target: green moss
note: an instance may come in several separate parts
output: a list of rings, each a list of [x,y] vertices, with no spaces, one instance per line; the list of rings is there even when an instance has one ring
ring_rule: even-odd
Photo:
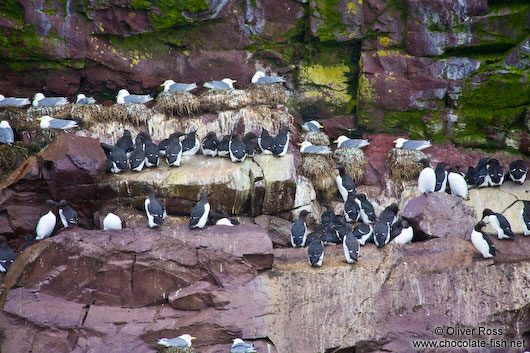
[[[425,124],[422,119],[426,112],[418,111],[408,111],[406,112],[390,111],[385,113],[383,120],[383,131],[387,133],[396,134],[402,132],[408,132],[412,138],[427,138],[427,133]]]
[[[424,115],[423,119],[425,123],[426,136],[430,139],[437,142],[448,141],[449,139],[445,135],[445,128],[446,124],[444,120],[440,117],[440,110]]]
[[[0,16],[11,20],[21,25],[23,24],[24,20],[24,8],[18,0],[4,0],[0,2]]]
[[[131,6],[135,9],[151,10],[149,9],[157,7],[159,15],[152,11],[150,13],[151,20],[154,26],[158,30],[168,28],[178,25],[193,22],[185,16],[183,12],[190,12],[192,13],[201,11],[205,11],[209,9],[208,0],[177,0],[179,1],[171,0],[132,0]]]
[[[347,25],[344,24],[342,19],[343,15],[339,9],[340,0],[316,0],[314,10],[312,16],[322,21],[318,22],[317,35],[321,41],[332,41],[336,40],[337,36],[348,37],[353,39],[356,34],[351,32]],[[347,15],[354,16],[362,10],[363,0],[352,0],[346,4]]]

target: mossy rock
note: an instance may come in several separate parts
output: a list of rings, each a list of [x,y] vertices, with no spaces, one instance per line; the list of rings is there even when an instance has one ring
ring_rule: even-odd
[[[385,113],[383,120],[383,131],[387,133],[395,134],[407,131],[412,139],[421,139],[427,137],[426,126],[423,117],[428,112],[418,111],[410,111],[404,112],[394,111],[390,111]]]

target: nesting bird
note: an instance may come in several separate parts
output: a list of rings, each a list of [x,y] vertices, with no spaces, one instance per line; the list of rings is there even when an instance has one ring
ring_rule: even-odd
[[[46,97],[41,93],[37,93],[34,97],[32,104],[35,107],[42,107],[57,106],[61,106],[65,105],[69,103],[66,97]]]
[[[486,225],[483,221],[479,221],[476,225],[472,231],[471,236],[471,241],[477,250],[481,253],[484,258],[490,258],[496,256],[496,249],[492,241],[486,233],[482,232],[482,228]]]
[[[492,227],[497,233],[498,239],[513,239],[515,235],[512,230],[509,221],[501,214],[493,212],[491,209],[487,208],[483,211],[483,218],[488,217],[489,222]]]
[[[56,216],[53,211],[53,207],[54,207],[58,204],[52,200],[47,200],[45,203],[45,212],[40,218],[36,226],[36,240],[40,240],[51,236],[56,225]]]
[[[159,339],[157,343],[166,347],[191,347],[192,345],[192,340],[197,339],[188,334],[184,334],[175,338],[163,338]]]
[[[149,193],[145,200],[144,205],[146,213],[148,220],[148,224],[150,228],[156,227],[160,227],[162,225],[163,221],[167,214],[165,209],[163,205],[156,197],[154,189],[151,185],[146,185],[142,188]]]
[[[303,130],[309,132],[309,131],[313,131],[317,132],[324,127],[316,120],[312,120],[308,122],[306,122],[301,126]]]
[[[256,351],[253,345],[251,344],[245,343],[242,339],[238,338],[237,338],[233,340],[233,343],[230,349],[230,353],[255,353]]]
[[[509,174],[512,181],[522,184],[525,182],[527,174],[528,169],[524,161],[522,160],[518,160],[511,162],[509,165]]]
[[[116,97],[116,102],[119,104],[143,104],[153,100],[153,99],[154,98],[149,95],[141,95],[131,94],[125,89],[121,89]]]
[[[83,94],[78,94],[76,98],[76,104],[86,105],[89,104],[95,104],[96,100],[92,97],[87,97]]]
[[[292,224],[291,229],[291,245],[294,247],[304,247],[306,244],[307,232],[306,219],[309,213],[307,210],[302,210],[299,215],[299,218]]]
[[[0,95],[0,106],[6,107],[14,107],[21,108],[32,103],[30,101],[28,98],[21,98],[9,97],[7,98],[2,95]]]
[[[370,145],[370,144],[369,140],[363,139],[351,139],[343,135],[342,135],[338,137],[339,138],[333,142],[336,143],[338,148],[361,148]]]
[[[210,205],[208,201],[208,192],[203,192],[200,200],[193,208],[190,215],[189,227],[190,229],[197,228],[204,228],[208,220],[210,209]]]
[[[0,122],[0,143],[6,144],[10,145],[14,143],[14,133],[8,121],[4,120]]]
[[[220,81],[211,81],[205,82],[203,86],[206,88],[213,90],[234,90],[233,83],[238,82],[235,80],[233,80],[229,78],[225,78]]]
[[[66,200],[60,200],[60,201],[57,205],[59,211],[59,215],[62,225],[63,223],[64,228],[68,228],[69,226],[73,226],[78,224],[78,216],[76,211],[70,205]]]
[[[164,88],[163,92],[188,92],[196,88],[198,88],[197,87],[196,83],[186,84],[188,83],[176,83],[175,81],[171,80],[166,80],[165,82],[161,84],[161,87],[165,87]]]
[[[316,146],[311,143],[311,142],[307,141],[303,141],[303,142],[299,144],[301,146],[300,151],[300,153],[305,154],[330,154],[331,152],[330,148],[326,146]]]
[[[253,76],[251,79],[251,83],[258,84],[270,84],[281,83],[285,82],[285,79],[281,76],[266,76],[264,72],[262,71],[257,71]]]
[[[39,118],[40,122],[40,128],[43,129],[60,129],[64,130],[78,127],[77,122],[72,120],[55,119],[48,115],[46,115]]]
[[[6,272],[10,269],[9,268],[14,261],[16,256],[14,251],[10,248],[5,237],[4,236],[0,236],[0,272]]]
[[[417,151],[425,149],[429,147],[431,147],[431,142],[427,140],[408,140],[404,138],[399,138],[394,141],[396,149],[397,148],[401,148],[411,150],[417,150]]]

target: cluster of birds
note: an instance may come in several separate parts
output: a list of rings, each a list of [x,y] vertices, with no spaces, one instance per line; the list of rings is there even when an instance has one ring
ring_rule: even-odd
[[[192,346],[192,340],[196,338],[188,334],[184,334],[174,338],[163,338],[159,339],[158,344],[167,347],[187,348]],[[233,339],[233,343],[230,349],[230,353],[255,353],[256,351],[253,345],[246,343],[240,338],[235,338],[237,339]]]
[[[357,193],[353,179],[347,174],[343,165],[339,164],[337,168],[339,172],[335,181],[344,203],[344,218],[340,215],[335,214],[331,206],[325,204],[326,210],[320,216],[320,223],[314,226],[314,231],[309,234],[306,222],[309,211],[305,210],[301,211],[298,219],[292,224],[290,240],[293,247],[308,247],[308,258],[311,266],[322,266],[324,255],[324,246],[332,244],[343,244],[346,263],[357,263],[361,245],[363,246],[367,243],[373,243],[380,248],[391,242],[401,244],[406,244],[412,241],[414,234],[413,229],[406,220],[398,218],[398,205],[394,203],[385,208],[378,217],[377,217],[373,206],[365,194]],[[350,223],[361,222],[354,229]]]
[[[454,195],[466,199],[469,197],[468,190],[475,187],[479,188],[488,186],[493,187],[499,186],[508,180],[505,170],[495,158],[484,157],[480,159],[476,167],[470,166],[468,168],[467,173],[460,172],[459,167],[453,167],[446,169],[448,163],[442,162],[438,163],[434,169],[426,158],[419,161],[424,168],[420,173],[418,179],[418,189],[423,195],[432,192],[449,192]],[[528,168],[523,160],[515,160],[509,164],[507,176],[515,183],[523,184],[526,179]]]
[[[41,92],[35,94],[32,102],[27,98],[5,97],[0,94],[0,107],[13,107],[22,108],[30,104],[35,107],[44,107],[63,106],[70,103],[67,97],[47,97]],[[117,104],[143,104],[153,100],[152,95],[143,95],[131,94],[125,89],[120,89],[116,97]],[[190,92],[198,87],[196,83],[178,83],[172,80],[166,80],[161,86],[164,92]],[[262,71],[257,71],[251,79],[251,83],[256,84],[273,84],[286,82],[284,78],[276,75],[268,76]],[[219,81],[208,81],[203,84],[204,87],[210,90],[218,91],[233,90],[233,85],[236,81],[229,78],[225,78]],[[86,97],[83,93],[78,93],[75,104],[83,105],[90,104],[95,104],[96,100],[92,97]]]
[[[145,167],[150,168],[159,166],[161,156],[165,158],[168,165],[174,167],[180,166],[183,156],[195,155],[200,149],[204,156],[211,156],[230,157],[232,162],[242,162],[248,157],[254,157],[256,150],[256,144],[253,140],[257,139],[257,143],[262,154],[269,154],[278,157],[286,156],[289,143],[289,128],[283,127],[276,136],[272,137],[264,127],[259,137],[252,132],[246,133],[242,139],[235,133],[223,136],[220,141],[214,132],[209,132],[200,142],[195,130],[188,133],[180,132],[174,132],[166,139],[157,144],[153,142],[150,135],[146,132],[140,132],[133,141],[130,131],[126,130],[114,146],[104,143],[100,143],[107,156],[107,172],[120,173],[129,170],[140,172]]]

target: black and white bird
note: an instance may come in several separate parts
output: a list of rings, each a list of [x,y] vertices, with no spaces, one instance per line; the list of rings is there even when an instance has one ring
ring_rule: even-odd
[[[346,233],[343,239],[343,247],[345,258],[347,263],[356,263],[358,258],[360,249],[360,245],[358,240],[353,233],[351,225],[347,223],[346,228]]]
[[[153,97],[150,95],[141,95],[131,94],[125,89],[121,89],[116,97],[116,100],[117,104],[143,104],[153,100]]]
[[[379,217],[379,221],[384,221],[388,223],[392,226],[394,224],[398,221],[397,212],[398,214],[398,207],[397,203],[392,203],[392,204],[385,208],[381,213]]]
[[[92,97],[87,97],[83,94],[78,94],[76,100],[76,104],[86,105],[89,104],[95,104],[96,100]]]
[[[66,200],[60,200],[60,201],[57,205],[59,211],[59,215],[62,225],[63,223],[64,228],[68,228],[69,226],[73,226],[77,225],[79,221],[77,212],[71,206]]]
[[[288,127],[282,127],[278,133],[273,139],[272,144],[272,152],[274,156],[278,157],[282,157],[286,155],[288,149],[290,136]]]
[[[468,187],[467,183],[462,175],[458,171],[451,167],[448,171],[448,177],[447,175],[448,184],[452,194],[456,196],[460,197],[466,200],[469,198]]]
[[[497,159],[492,158],[488,161],[488,165],[489,185],[492,186],[501,186],[504,181],[505,175],[503,167],[502,167]]]
[[[509,164],[509,173],[511,180],[517,183],[523,184],[525,182],[527,174],[528,168],[523,160],[515,160]]]
[[[122,220],[121,219],[118,215],[113,212],[108,212],[106,216],[104,217],[103,222],[103,230],[119,230],[123,228]]]
[[[165,82],[161,84],[161,87],[165,87],[164,88],[163,92],[187,92],[191,91],[197,87],[196,83],[186,84],[188,83],[176,83],[175,81],[171,80],[166,80]]]
[[[140,131],[135,138],[135,147],[140,141],[142,149],[145,151],[145,145],[148,141],[152,141],[151,137],[148,132],[144,131]]]
[[[360,213],[361,209],[359,204],[356,200],[355,193],[354,195],[353,193],[348,195],[346,202],[344,204],[344,214],[346,222],[350,223],[353,222],[358,222],[360,217]],[[324,222],[323,219],[322,222]]]
[[[501,214],[493,212],[491,209],[487,208],[483,211],[483,218],[488,217],[489,222],[492,227],[497,233],[498,239],[513,239],[515,235],[512,230],[509,221]]]
[[[391,229],[391,243],[402,244],[407,244],[411,242],[413,238],[414,234],[413,228],[410,225],[407,220],[401,220],[401,222],[395,224]]]
[[[285,82],[285,78],[281,76],[276,75],[270,76],[266,76],[264,72],[262,71],[257,71],[254,75],[251,80],[251,83],[258,84],[270,84],[281,83]]]
[[[490,179],[488,171],[489,166],[488,164],[489,158],[485,157],[480,159],[475,170],[475,185],[479,188],[488,186],[490,182]]]
[[[119,138],[115,145],[115,146],[120,148],[124,150],[126,153],[128,158],[130,154],[134,149],[135,146],[133,142],[131,134],[129,130],[125,130],[122,137]]]
[[[374,242],[378,248],[380,248],[389,243],[391,234],[390,229],[390,224],[384,221],[379,221],[374,225],[373,230],[374,238]]]
[[[233,340],[233,343],[230,349],[230,353],[255,353],[256,351],[253,345],[251,344],[245,343],[242,339],[238,338],[237,338]]]
[[[302,142],[297,145],[301,146],[300,151],[301,154],[329,154],[333,151],[327,146],[322,146],[314,145],[310,142],[308,141],[304,141]]]
[[[447,183],[448,173],[445,169],[447,165],[447,163],[443,162],[439,162],[435,169],[436,182],[435,191],[436,192],[445,192],[447,187]]]
[[[323,241],[319,239],[315,239],[309,244],[308,249],[308,257],[310,265],[314,267],[321,267],[323,263],[324,253],[324,245]]]
[[[0,143],[11,145],[14,143],[14,133],[8,121],[4,120],[0,122]]]
[[[178,136],[170,139],[166,147],[165,153],[166,161],[169,166],[176,167],[180,166],[182,158],[182,144]]]
[[[41,117],[36,120],[40,120],[40,128],[43,129],[54,129],[65,130],[78,127],[77,122],[73,120],[71,120],[55,119],[48,115],[45,115]]]
[[[369,243],[373,243],[373,228],[372,226],[367,224],[361,223],[355,227],[353,231],[353,235],[359,240],[360,245],[364,246],[367,242]]]
[[[292,224],[291,229],[291,245],[294,247],[304,247],[306,244],[307,232],[306,219],[310,212],[306,210],[302,210],[299,215],[299,218]]]
[[[200,142],[196,135],[196,130],[191,132],[185,135],[187,136],[182,140],[182,155],[184,156],[188,156],[195,155],[198,151],[200,148]]]
[[[192,208],[190,216],[189,227],[190,229],[197,228],[203,228],[207,225],[208,218],[210,211],[210,205],[208,201],[208,192],[203,192],[199,201],[196,205]]]
[[[58,204],[52,200],[47,200],[45,203],[43,215],[40,218],[36,226],[36,240],[41,240],[50,236],[53,232],[55,228],[56,224],[56,216],[52,209]]]
[[[464,177],[465,180],[468,185],[469,188],[472,187],[476,186],[476,182],[477,178],[476,174],[477,174],[475,169],[473,166],[469,166],[467,171]]]
[[[145,156],[146,154],[145,162],[145,166],[149,168],[155,167],[159,167],[158,166],[160,162],[160,155],[158,145],[154,143],[150,140],[147,140],[144,145],[145,149]]]
[[[335,215],[333,207],[329,206],[331,205],[325,204],[327,205],[322,205],[324,206],[326,210],[322,213],[320,217],[321,219],[321,223],[322,225],[326,225],[331,222]]]
[[[150,228],[156,227],[160,227],[162,225],[163,221],[167,214],[165,209],[163,205],[156,197],[154,189],[151,185],[146,185],[142,187],[148,194],[145,200],[144,205],[146,213],[148,220],[148,224]]]
[[[367,198],[365,194],[356,194],[355,199],[358,204],[360,208],[360,216],[363,223],[368,224],[374,223],[376,220],[376,216],[375,211],[373,206]]]
[[[158,144],[159,152],[160,156],[165,156],[166,154],[166,152],[167,146],[171,139],[180,139],[180,135],[181,136],[185,134],[177,130],[177,132],[171,133],[168,138],[164,139]]]
[[[35,237],[37,237],[33,234],[28,234],[30,233],[26,234],[20,236],[18,236],[24,240],[24,242],[21,249],[20,248],[20,252],[22,252],[29,247],[34,244],[36,240]]]
[[[333,142],[336,143],[338,148],[361,148],[369,145],[371,141],[364,139],[351,139],[343,135],[341,135]]]
[[[423,169],[420,173],[418,179],[418,190],[424,195],[435,191],[436,183],[436,178],[435,171],[430,165],[429,161],[425,158],[418,161],[423,165]]]
[[[306,122],[301,126],[303,130],[307,132],[312,131],[316,132],[320,131],[323,127],[319,122],[315,120],[311,120],[311,121]]]
[[[239,225],[240,223],[237,219],[233,218],[224,217],[219,219],[218,219],[215,224],[217,225],[232,226]]]
[[[237,134],[233,133],[231,136],[229,143],[229,154],[232,162],[243,162],[247,156],[245,143],[238,138]]]
[[[160,345],[167,347],[178,347],[182,348],[187,347],[191,347],[192,345],[192,340],[197,339],[188,334],[184,334],[175,338],[163,338],[159,339],[157,343]]]
[[[143,169],[145,164],[146,156],[144,149],[143,139],[136,138],[135,142],[135,146],[134,150],[130,153],[129,158],[129,165],[131,170],[139,172]]]
[[[215,157],[218,153],[218,149],[219,141],[215,133],[216,132],[210,131],[202,141],[201,146],[201,151],[204,156],[210,156]]]
[[[35,107],[40,107],[59,106],[63,106],[69,103],[66,97],[45,97],[44,94],[40,93],[36,93],[33,99],[32,105]]]
[[[249,133],[246,133],[242,140],[245,146],[245,150],[247,157],[254,157],[255,151],[255,143],[251,140],[257,139],[258,137],[255,133],[251,132],[247,132]]]
[[[355,184],[352,179],[346,172],[345,168],[343,164],[339,164],[336,169],[339,171],[339,175],[337,175],[335,179],[338,190],[342,197],[344,202],[346,202],[348,198],[348,195],[356,192],[356,188]]]
[[[5,237],[4,236],[0,236],[0,272],[6,272],[10,269],[9,268],[14,261],[16,256],[14,251],[10,248]]]
[[[471,241],[477,250],[482,254],[483,258],[490,258],[496,256],[496,249],[493,242],[486,233],[482,232],[482,228],[486,226],[486,225],[483,221],[479,221],[475,226],[471,234]]]
[[[427,140],[408,140],[404,138],[399,138],[394,141],[396,149],[397,148],[401,148],[411,150],[422,150],[431,147],[431,142]]]
[[[128,167],[127,160],[127,156],[125,151],[121,148],[117,146],[114,146],[103,143],[100,144],[104,151],[107,157],[107,172],[120,173],[126,171]]]
[[[229,146],[231,135],[224,135],[219,143],[217,151],[218,156],[223,157],[229,157]]]
[[[530,201],[524,200],[523,203],[524,205],[522,210],[521,211],[521,219],[523,227],[523,235],[526,236],[530,235]]]
[[[258,145],[260,149],[262,154],[273,154],[272,150],[273,142],[273,137],[270,136],[268,130],[264,128],[262,128],[262,132],[260,136],[258,138]]]

